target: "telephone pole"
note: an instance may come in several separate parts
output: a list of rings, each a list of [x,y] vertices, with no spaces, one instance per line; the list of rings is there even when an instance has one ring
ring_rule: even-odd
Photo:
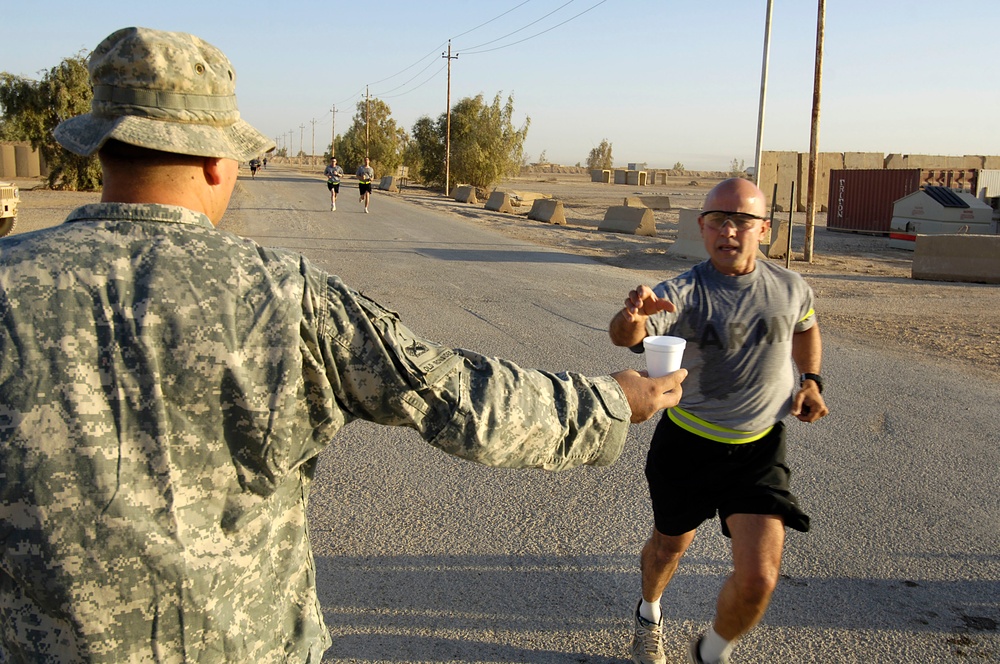
[[[300,153],[304,154],[304,144],[303,140],[304,136],[304,129],[305,125],[301,123],[300,128]]]
[[[772,17],[772,0],[767,0],[764,38],[762,71],[761,76],[759,107],[753,180],[754,184],[760,184],[760,173],[762,150],[762,142],[765,108],[766,89],[769,59],[769,45]]]
[[[314,117],[311,121],[312,127],[312,144],[310,156],[312,157],[315,156],[315,126],[317,121]]]
[[[332,126],[331,149],[331,159],[335,154],[335,139],[336,135],[335,130],[335,123],[336,107],[334,104],[331,109],[332,117]]]
[[[365,121],[366,137],[366,145],[365,156],[368,157],[370,156],[369,149],[369,130],[370,108],[370,98],[368,90],[368,86],[366,84],[366,117]]]
[[[451,115],[450,99],[451,60],[457,59],[459,54],[451,55],[451,41],[449,38],[447,55],[442,52],[442,58],[447,58],[447,95],[446,102],[447,106],[446,117],[446,160],[445,165],[446,169],[445,186],[445,196],[448,196],[450,192],[450,113]]]
[[[818,9],[813,101],[810,140],[810,153],[808,178],[807,211],[804,254],[804,260],[809,263],[813,263],[813,249],[816,206],[816,189],[818,177],[818,144],[823,51],[825,20],[825,0],[818,0]]]

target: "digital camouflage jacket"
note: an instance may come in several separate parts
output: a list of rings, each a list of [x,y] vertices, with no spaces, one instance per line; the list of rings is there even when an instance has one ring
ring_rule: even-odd
[[[342,426],[356,419],[414,428],[426,441],[448,453],[488,465],[556,469],[615,461],[624,442],[631,410],[613,378],[544,373],[438,344],[414,335],[393,313],[292,253],[268,248],[214,228],[207,217],[182,208],[158,205],[95,204],[79,208],[59,227],[3,238],[0,245],[0,612],[3,661],[100,662],[318,662],[330,639],[320,611],[306,526],[306,504],[316,457]]]

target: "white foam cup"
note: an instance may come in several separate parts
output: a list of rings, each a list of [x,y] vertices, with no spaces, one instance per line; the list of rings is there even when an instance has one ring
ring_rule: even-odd
[[[647,369],[649,377],[657,377],[666,375],[680,369],[684,350],[686,346],[686,340],[680,337],[668,336],[647,336],[643,341],[646,359]]]

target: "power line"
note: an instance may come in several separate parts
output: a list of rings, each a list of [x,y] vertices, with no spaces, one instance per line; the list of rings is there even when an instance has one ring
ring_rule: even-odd
[[[396,95],[375,95],[380,99],[391,99],[401,97],[414,91],[431,81],[443,70],[447,67],[447,64],[443,65],[428,78],[419,84],[407,91]]]
[[[541,21],[576,1],[577,0],[568,0],[567,2],[532,22],[525,25],[512,32],[482,44],[470,47],[466,50],[473,50],[494,43],[519,32]]]
[[[546,29],[517,41],[488,49],[482,49],[482,47],[492,44],[518,33],[546,19],[577,0],[569,0],[557,8],[537,19],[501,37],[483,43],[462,52],[469,54],[480,54],[498,50],[522,43],[551,31],[589,12],[608,0],[601,0],[590,7],[569,18]],[[398,72],[368,85],[349,96],[335,103],[334,107],[355,101],[361,98],[369,99],[368,86],[390,80],[415,67],[451,40],[447,41]],[[385,94],[405,87],[433,65],[433,60],[402,84],[376,95],[377,98],[386,99],[398,98],[411,93],[433,80],[447,65],[440,67],[428,78],[407,90],[394,95]],[[532,0],[523,1],[489,20],[459,34],[456,38],[469,34],[511,13],[529,3]],[[325,113],[321,123],[325,124]]]
[[[478,51],[463,50],[463,54],[480,54],[498,50],[522,43],[551,31],[589,12],[608,0],[601,0],[587,9],[547,29],[525,38],[517,41],[490,49],[486,49]]]
[[[408,80],[396,87],[385,91],[382,94],[393,92],[405,86],[412,81],[429,68],[435,63],[435,60],[431,60],[427,65],[416,74]],[[376,94],[377,97],[383,96],[380,94]]]
[[[507,11],[494,18],[487,21],[473,28],[451,38],[453,40],[470,33],[506,15],[531,1],[532,0],[526,0]]]
[[[417,65],[425,59],[434,54],[437,50],[446,45],[446,42],[443,43],[434,48],[430,53],[420,58],[415,62],[404,69],[392,75],[370,84],[373,85],[392,79]]]

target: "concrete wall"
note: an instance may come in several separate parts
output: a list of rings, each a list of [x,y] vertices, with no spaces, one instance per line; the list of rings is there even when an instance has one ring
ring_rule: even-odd
[[[14,146],[10,144],[0,144],[0,178],[11,179],[17,177]]]
[[[775,184],[778,186],[775,200],[779,210],[787,210],[791,203],[790,196],[790,184],[798,179],[798,153],[789,151],[769,151],[762,154],[758,185],[765,194],[770,206]]]
[[[828,207],[829,173],[834,169],[855,169],[870,168],[939,170],[944,171],[963,171],[986,169],[1000,169],[1000,156],[974,155],[957,156],[888,154],[883,157],[881,153],[865,152],[824,152],[817,155],[818,164],[816,190],[817,211],[823,211]],[[808,198],[808,176],[809,154],[784,151],[766,151],[762,153],[758,184],[767,197],[770,205],[775,183],[779,184],[776,199],[778,211],[787,211],[793,204],[796,211],[805,211]],[[790,191],[793,180],[795,184],[795,201],[791,200]]]
[[[0,177],[9,179],[18,178],[33,178],[48,174],[48,170],[39,152],[31,147],[29,143],[21,142],[0,144]]]

